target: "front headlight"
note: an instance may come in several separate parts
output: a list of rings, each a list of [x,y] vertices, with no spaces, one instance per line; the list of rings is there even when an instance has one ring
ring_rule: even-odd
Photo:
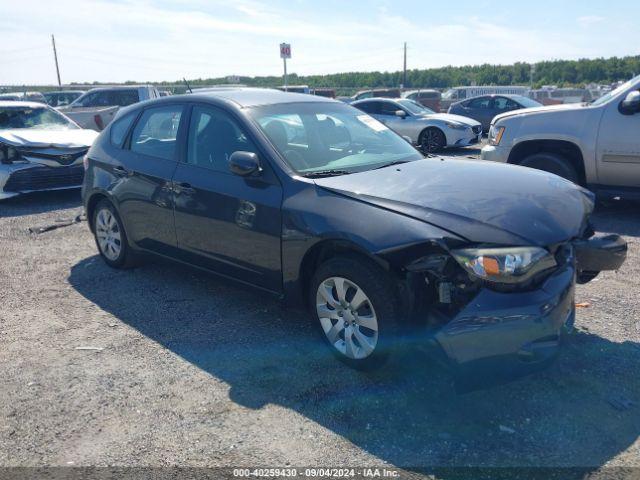
[[[489,141],[490,145],[495,146],[499,145],[503,136],[505,130],[505,126],[499,126],[491,125],[489,133]]]
[[[467,128],[467,126],[461,123],[453,122],[445,122],[445,125],[449,128],[458,130],[462,130]]]
[[[547,250],[537,247],[511,247],[509,248],[475,248],[456,250],[452,251],[455,260],[471,275],[490,282],[501,283],[517,283],[526,281],[542,271],[556,267],[556,260]]]

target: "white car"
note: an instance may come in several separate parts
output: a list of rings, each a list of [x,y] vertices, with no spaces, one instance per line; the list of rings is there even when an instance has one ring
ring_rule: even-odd
[[[397,133],[410,139],[412,143],[426,153],[436,152],[448,147],[464,147],[476,144],[480,141],[482,133],[482,126],[480,122],[463,116],[441,113],[437,113],[410,99],[397,99],[373,98],[351,102],[351,105],[367,113],[378,120]]]
[[[483,148],[481,154],[482,159],[531,167],[550,172],[587,187],[602,196],[640,197],[640,75],[591,103],[571,104],[517,110],[497,116],[492,123],[489,135],[490,144]]]
[[[95,131],[82,129],[70,119],[47,105],[31,102],[8,101],[0,103],[0,201],[24,193],[38,191],[77,188],[81,187],[84,174],[83,157],[98,135]]]

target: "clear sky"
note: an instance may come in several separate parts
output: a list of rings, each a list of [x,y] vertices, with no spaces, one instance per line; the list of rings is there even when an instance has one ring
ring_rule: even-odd
[[[402,43],[408,42],[408,68],[424,68],[451,65],[568,59],[634,55],[640,54],[640,0],[598,1],[556,0],[519,1],[467,0],[345,1],[331,0],[177,0],[0,0],[0,84],[52,84],[56,81],[50,35],[56,36],[62,81],[153,81],[240,75],[279,75],[283,71],[278,49],[279,42],[291,42],[293,55],[288,70],[300,74],[316,74],[352,71],[394,71],[402,68]]]

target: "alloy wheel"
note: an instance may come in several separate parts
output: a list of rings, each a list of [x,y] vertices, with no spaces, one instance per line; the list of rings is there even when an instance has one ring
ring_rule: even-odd
[[[372,354],[376,347],[378,340],[378,320],[372,304],[364,291],[352,281],[342,277],[330,277],[323,281],[318,287],[316,298],[316,310],[322,328],[329,342],[341,353],[351,359],[361,360]]]
[[[96,223],[95,228],[96,232],[96,236],[101,253],[108,259],[112,261],[116,261],[120,255],[122,249],[120,228],[118,222],[109,208],[101,208],[96,216]]]

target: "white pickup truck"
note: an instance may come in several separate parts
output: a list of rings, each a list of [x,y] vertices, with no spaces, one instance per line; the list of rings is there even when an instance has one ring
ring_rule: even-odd
[[[127,106],[142,101],[157,98],[161,95],[154,86],[122,86],[116,87],[95,88],[86,93],[67,106],[57,109],[83,128],[101,131],[113,119],[120,107]]]
[[[601,196],[640,197],[640,75],[611,92],[591,103],[551,106],[518,110],[496,116],[491,125],[489,136],[489,144],[482,149],[481,159],[521,165],[551,172],[589,188]]]

